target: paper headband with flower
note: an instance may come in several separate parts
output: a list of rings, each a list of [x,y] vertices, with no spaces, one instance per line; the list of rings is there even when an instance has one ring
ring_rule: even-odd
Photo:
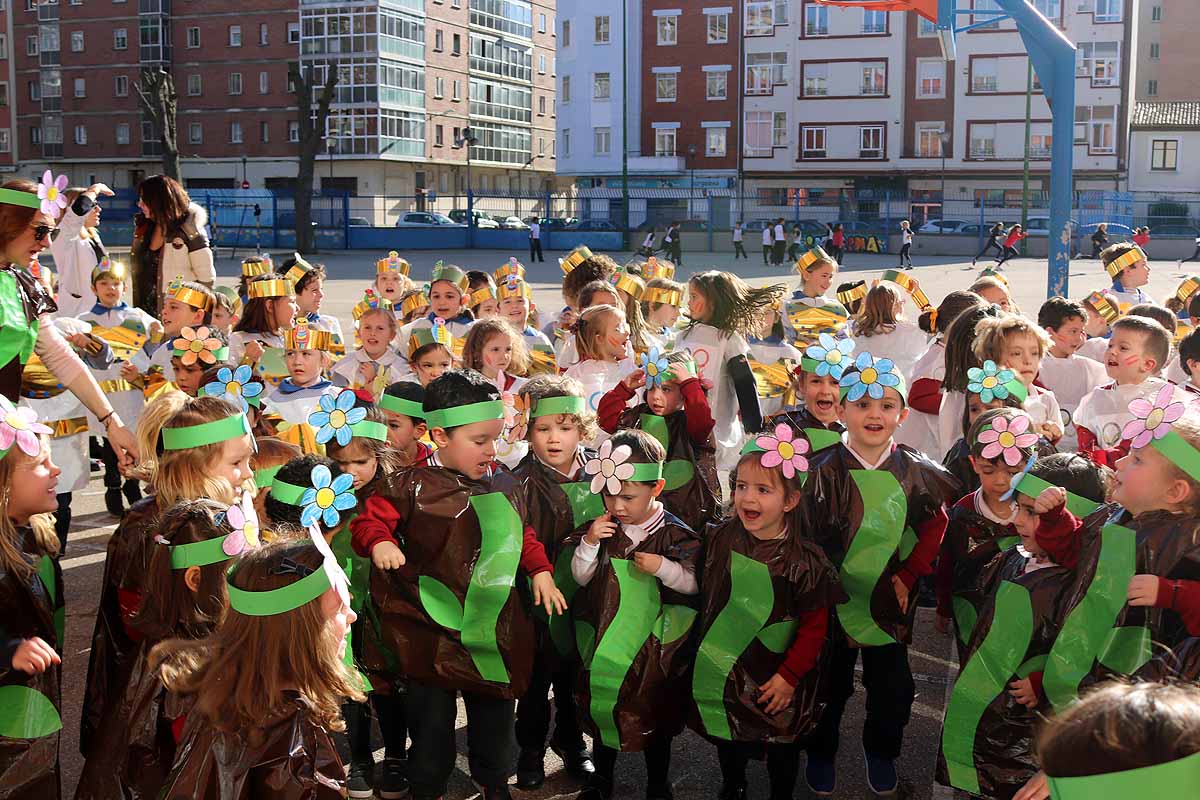
[[[609,494],[616,494],[620,492],[622,483],[626,481],[649,482],[662,479],[663,463],[631,463],[632,450],[627,444],[614,447],[611,439],[603,442],[599,448],[596,456],[584,464],[585,475],[591,476],[590,491],[594,494],[605,492]]]
[[[1136,449],[1151,446],[1195,480],[1200,481],[1200,451],[1171,427],[1183,416],[1186,410],[1186,404],[1173,398],[1177,387],[1168,383],[1163,386],[1152,400],[1148,398],[1137,398],[1130,403],[1128,408],[1134,419],[1125,425],[1122,431],[1122,439],[1130,441],[1131,448]]]
[[[36,457],[41,451],[40,434],[52,434],[52,429],[37,421],[37,414],[32,408],[15,406],[6,397],[0,396],[0,458],[5,457],[14,445],[29,457]]]
[[[293,327],[284,331],[284,349],[289,350],[316,350],[328,352],[334,349],[334,341],[332,332],[312,327],[306,319],[302,318],[297,320]]]
[[[409,262],[399,256],[398,252],[393,250],[388,253],[387,257],[378,260],[376,263],[377,274],[392,273],[396,273],[407,276],[410,271],[410,267]]]
[[[353,476],[348,473],[343,473],[334,478],[329,468],[323,464],[315,465],[310,474],[310,486],[306,488],[300,499],[301,512],[300,521],[301,525],[308,528],[322,523],[326,529],[337,527],[340,522],[340,512],[352,509],[358,504],[353,488]]]
[[[523,298],[530,299],[532,295],[530,288],[524,279],[515,274],[508,274],[498,286],[496,295],[497,299],[501,301],[514,298],[518,299]]]
[[[180,332],[180,336],[172,342],[174,358],[179,358],[183,366],[191,366],[199,363],[203,365],[213,365],[228,358],[228,347],[218,338],[212,335],[213,331],[207,325],[197,328],[183,327]]]
[[[514,276],[520,279],[524,279],[526,272],[526,268],[514,257],[510,257],[506,263],[494,270],[493,276],[497,284],[504,282],[510,276]]]
[[[1037,433],[1030,430],[1032,422],[1031,418],[1024,414],[1015,414],[1010,417],[999,414],[992,421],[990,426],[981,431],[976,438],[976,442],[984,445],[980,454],[982,458],[990,460],[1001,456],[1008,466],[1012,467],[1018,465],[1031,447],[1037,444],[1039,437]]]
[[[369,311],[381,310],[393,313],[393,303],[388,299],[379,295],[374,289],[369,288],[365,291],[363,299],[356,304],[352,311],[352,316],[356,322]]]
[[[1011,369],[1001,368],[992,360],[986,360],[982,367],[973,367],[968,369],[968,392],[979,395],[982,402],[989,403],[996,399],[1004,400],[1011,396],[1023,402],[1027,395],[1027,391]]]
[[[514,394],[506,392],[501,395],[504,407],[505,430],[503,436],[504,440],[511,444],[523,440],[527,434],[529,422],[531,418],[530,396],[526,394]]]
[[[387,435],[386,426],[381,423],[366,420],[367,412],[366,408],[355,406],[356,396],[352,390],[343,390],[335,395],[322,395],[318,401],[318,408],[309,415],[307,423],[317,430],[314,440],[319,444],[324,444],[336,439],[337,444],[344,447],[356,436],[386,441]]]
[[[855,347],[853,340],[846,338],[838,339],[827,333],[821,333],[818,337],[818,342],[807,347],[802,355],[801,367],[803,371],[813,373],[821,377],[831,376],[835,379],[840,380],[847,366],[852,363],[851,355]]]
[[[810,466],[806,455],[810,453],[810,444],[806,439],[798,435],[786,424],[781,423],[775,427],[773,434],[762,434],[754,439],[755,450],[761,450],[762,454],[759,460],[761,466],[768,469],[779,468],[786,479],[790,479],[799,474],[807,472]]]
[[[642,276],[647,280],[660,279],[673,280],[676,272],[676,267],[672,262],[651,256],[641,265]]]
[[[240,407],[245,414],[250,406],[259,407],[261,403],[261,396],[265,388],[263,382],[255,381],[251,365],[241,365],[234,369],[223,367],[218,370],[216,379],[203,387],[203,392],[206,396],[221,397]]]
[[[899,394],[902,400],[906,398],[905,382],[892,361],[885,358],[876,359],[868,352],[864,351],[858,355],[853,364],[853,368],[845,371],[839,380],[841,399],[855,402],[865,395],[876,400],[883,399],[886,388],[892,388]]]
[[[639,359],[646,378],[646,388],[652,388],[660,387],[671,379],[670,365],[666,356],[658,347],[652,347],[649,353],[644,353],[640,355]]]
[[[410,335],[408,347],[410,359],[423,347],[434,344],[440,344],[450,350],[454,343],[453,337],[443,319],[439,317],[434,319],[430,327],[420,326],[414,327]]]
[[[229,533],[196,542],[174,545],[161,537],[156,537],[156,541],[169,546],[171,569],[179,570],[221,563],[260,546],[260,524],[254,505],[254,492],[242,492],[235,502],[217,516],[217,523],[231,528]]]

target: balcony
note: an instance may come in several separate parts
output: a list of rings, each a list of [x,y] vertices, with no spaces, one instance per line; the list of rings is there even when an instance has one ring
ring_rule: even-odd
[[[886,87],[882,85],[864,83],[860,88],[860,94],[863,96],[881,96],[886,94]]]
[[[994,76],[979,76],[972,79],[972,92],[979,93],[995,93],[998,89],[997,78]]]
[[[681,156],[659,156],[629,156],[628,161],[628,169],[630,173],[657,174],[683,174],[685,170],[685,158]]]
[[[976,160],[995,159],[995,148],[994,143],[980,144],[972,143],[970,150],[970,158]]]

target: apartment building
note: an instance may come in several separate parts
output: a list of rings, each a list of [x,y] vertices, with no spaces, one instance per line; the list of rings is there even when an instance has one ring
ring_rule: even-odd
[[[1138,102],[1156,103],[1193,101],[1200,97],[1197,81],[1200,69],[1200,9],[1194,0],[1141,0],[1137,12],[1137,48],[1135,97]]]

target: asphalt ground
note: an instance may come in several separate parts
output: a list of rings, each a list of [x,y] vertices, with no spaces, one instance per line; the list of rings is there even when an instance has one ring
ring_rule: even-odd
[[[66,592],[66,645],[64,661],[62,763],[64,797],[72,796],[83,764],[78,751],[79,716],[107,540],[118,522],[103,509],[103,486],[97,477],[73,499],[74,518],[63,563]],[[950,792],[932,783],[945,702],[956,669],[951,640],[935,632],[931,609],[920,609],[910,661],[916,680],[916,697],[899,764],[900,782],[898,798],[946,798]],[[494,251],[461,251],[442,253],[425,251],[406,253],[415,279],[427,278],[434,262],[441,259],[469,268],[494,269],[516,254],[525,263],[540,308],[554,310],[562,302],[558,290],[561,274],[556,260],[564,253],[547,253],[545,264],[527,264],[525,254]],[[721,780],[714,747],[688,730],[674,741],[671,772],[676,800],[697,800],[716,797]],[[311,260],[324,262],[329,273],[324,312],[338,315],[348,331],[351,309],[374,274],[374,260],[384,254],[341,251],[316,255]],[[843,723],[837,798],[870,798],[859,742],[865,700],[861,684],[847,707]],[[730,254],[687,254],[679,278],[713,267],[733,271],[755,284],[780,283],[795,286],[796,278],[761,263],[761,257],[734,262]],[[968,287],[977,273],[967,262],[918,257],[913,272],[935,304],[948,291]],[[1018,259],[1005,266],[1016,302],[1033,315],[1045,296],[1046,261]],[[547,753],[547,784],[539,791],[513,794],[531,800],[573,797],[579,788],[552,753]],[[618,760],[616,797],[640,798],[644,791],[644,766],[640,756],[630,754]],[[1098,261],[1085,260],[1072,263],[1070,295],[1079,298],[1107,283]],[[465,724],[460,705],[458,765],[446,800],[464,800],[478,795],[467,774]],[[848,254],[842,269],[868,281],[895,265],[895,256]],[[1182,276],[1174,262],[1152,262],[1151,294],[1158,299],[1170,295]],[[765,769],[753,761],[748,772],[751,798],[767,797]],[[226,252],[219,253],[218,270],[221,283],[235,282],[242,253],[231,259]],[[796,798],[810,797],[801,777],[796,789]],[[613,255],[621,264],[629,255]]]

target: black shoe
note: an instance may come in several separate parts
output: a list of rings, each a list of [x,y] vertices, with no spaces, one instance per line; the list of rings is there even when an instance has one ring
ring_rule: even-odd
[[[507,784],[493,787],[484,787],[482,794],[483,800],[512,800],[508,786]]]
[[[121,518],[125,515],[125,509],[123,503],[123,497],[120,488],[108,488],[105,492],[105,505],[108,512],[116,517]]]
[[[523,791],[535,790],[541,787],[545,782],[544,751],[533,749],[522,749],[519,755],[516,771],[516,788]]]
[[[131,506],[143,497],[138,480],[131,479],[126,480],[122,489],[122,494]]]
[[[613,787],[612,782],[593,776],[590,784],[577,795],[576,800],[608,800],[612,797]]]
[[[381,800],[399,800],[409,794],[410,787],[407,777],[406,761],[402,759],[386,758],[376,766],[375,775],[375,787],[376,793]]]
[[[747,794],[746,786],[744,783],[732,787],[722,786],[718,798],[721,800],[746,800]]]
[[[585,746],[581,742],[573,746],[563,746],[551,740],[550,749],[563,760],[566,771],[572,776],[581,780],[590,779],[595,772],[594,764],[590,754]]]
[[[360,800],[366,800],[374,797],[372,781],[373,762],[359,762],[350,764],[347,780],[348,797]]]
[[[660,786],[647,786],[646,795],[646,800],[674,800],[672,790],[670,784],[664,784]]]

